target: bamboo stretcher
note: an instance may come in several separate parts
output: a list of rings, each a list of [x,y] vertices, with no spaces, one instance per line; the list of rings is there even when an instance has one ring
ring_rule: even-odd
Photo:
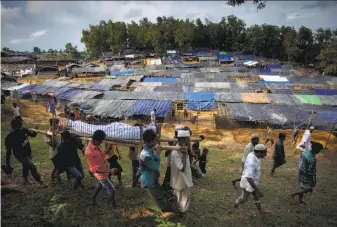
[[[111,139],[107,140],[104,140],[103,143],[117,145],[125,146],[130,147],[137,147],[141,148],[142,146],[142,142],[140,141],[128,140]],[[160,146],[162,150],[175,150],[186,151],[187,147],[173,146],[162,146],[163,145]],[[80,135],[77,134],[79,139],[87,141],[92,141],[91,136],[82,134]],[[158,140],[161,142],[177,142],[177,139],[172,138],[162,138]],[[43,134],[47,134],[47,131],[32,128],[28,129],[37,133]],[[203,139],[199,138],[194,138],[194,141],[200,141]]]

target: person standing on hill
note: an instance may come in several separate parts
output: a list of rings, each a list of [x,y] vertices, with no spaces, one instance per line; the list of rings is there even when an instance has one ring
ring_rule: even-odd
[[[274,142],[273,138],[273,134],[272,127],[268,126],[267,128],[266,139],[264,144],[265,144],[266,146],[269,141],[271,142],[271,146],[273,146]]]
[[[51,103],[49,106],[50,112],[52,115],[52,117],[56,117],[56,111],[55,104]]]
[[[11,168],[10,163],[10,159],[12,152],[14,156],[22,165],[24,184],[29,184],[28,179],[29,171],[33,177],[41,186],[45,187],[46,185],[43,183],[35,165],[34,164],[31,159],[31,153],[32,153],[28,137],[36,137],[37,133],[22,127],[22,122],[16,119],[11,121],[12,131],[7,135],[5,139],[6,153],[6,165],[9,170]]]
[[[242,159],[242,170],[241,175],[244,169],[244,164],[249,153],[253,152],[254,150],[255,144],[256,146],[259,142],[259,138],[258,134],[252,134],[251,137],[251,142],[247,144],[244,150],[243,156]],[[232,181],[232,185],[234,186],[235,190],[236,188],[235,184],[241,180],[241,177]]]
[[[279,140],[276,142],[274,151],[273,156],[274,163],[272,168],[271,170],[271,174],[272,176],[275,172],[275,169],[282,165],[286,163],[285,157],[284,142],[286,138],[286,136],[284,133],[280,133],[279,136]]]
[[[297,147],[297,149],[301,150],[302,151],[311,151],[312,146],[311,141],[311,135],[315,128],[313,127],[315,126],[310,126],[309,129],[305,130],[304,134],[303,135],[302,139],[300,143]]]
[[[15,119],[21,119],[20,108],[19,108],[17,103],[13,103],[12,106],[13,106],[12,109],[12,118]]]
[[[34,92],[32,96],[32,97],[34,104],[38,105],[38,97],[36,93]]]
[[[156,123],[156,109],[154,109],[152,110],[150,116],[151,114],[151,121],[152,123]]]

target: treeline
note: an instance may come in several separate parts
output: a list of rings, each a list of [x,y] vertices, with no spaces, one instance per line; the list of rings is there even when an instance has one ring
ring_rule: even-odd
[[[141,19],[138,23],[134,21],[127,23],[120,21],[102,21],[97,25],[90,25],[88,29],[82,31],[82,35],[81,42],[85,44],[86,50],[91,56],[98,57],[103,52],[113,52],[116,54],[120,53],[128,46],[138,49],[151,49],[157,52],[172,49],[179,49],[185,52],[189,48],[198,48],[202,47],[224,51],[240,51],[249,54],[271,58],[275,58],[286,61],[297,62],[306,64],[311,63],[315,63],[320,52],[328,46],[331,42],[337,38],[337,30],[326,29],[320,28],[314,31],[309,28],[302,26],[298,31],[294,27],[284,26],[281,27],[267,24],[259,25],[254,25],[247,27],[245,22],[234,15],[224,17],[217,23],[210,21],[206,17],[204,23],[200,18],[194,21],[187,19],[183,20],[170,17],[157,17],[156,23],[152,23],[146,18]]]

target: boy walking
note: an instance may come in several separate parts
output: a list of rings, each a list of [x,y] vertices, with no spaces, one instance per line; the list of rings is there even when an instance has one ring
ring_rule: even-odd
[[[285,156],[284,143],[283,145],[284,140],[285,142],[286,136],[284,133],[280,133],[279,135],[279,139],[276,143],[275,145],[275,149],[273,154],[273,158],[274,162],[273,166],[271,170],[271,174],[272,176],[275,172],[275,169],[282,165],[286,163]]]
[[[262,144],[257,144],[254,149],[254,152],[249,153],[246,160],[244,164],[244,168],[241,179],[240,184],[242,191],[241,196],[236,199],[235,204],[235,208],[249,200],[250,195],[252,195],[256,206],[259,212],[263,213],[262,207],[259,199],[264,196],[260,190],[258,186],[260,181],[261,173],[260,164],[261,160],[260,159],[264,158],[267,154],[267,150],[266,146]]]
[[[101,150],[100,146],[103,142],[105,140],[106,136],[105,132],[101,130],[96,130],[92,137],[92,141],[90,141],[85,151],[85,156],[91,173],[95,176],[98,181],[97,188],[93,196],[92,201],[95,206],[96,202],[96,198],[103,186],[108,193],[109,197],[108,204],[113,203],[111,204],[115,205],[115,188],[111,181],[108,179],[109,174],[114,173],[113,171],[108,169],[107,164],[104,157],[105,153]]]

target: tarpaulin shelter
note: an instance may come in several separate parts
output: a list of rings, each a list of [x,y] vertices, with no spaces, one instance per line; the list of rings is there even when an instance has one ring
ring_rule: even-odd
[[[135,104],[130,110],[127,114],[128,116],[139,115],[144,115],[149,116],[152,110],[155,109],[156,109],[156,116],[159,117],[166,117],[168,114],[171,108],[172,101],[166,100],[137,100]]]
[[[20,90],[22,88],[29,86],[29,84],[20,84],[18,85],[17,85],[10,87],[5,90],[9,91]]]
[[[295,94],[294,96],[303,104],[322,105],[321,104],[320,98],[316,95],[305,95]]]
[[[296,105],[294,104],[299,105],[302,103],[297,99],[292,96],[293,95],[281,94],[267,94],[268,100],[269,98],[270,103],[275,104]]]
[[[58,99],[65,100],[71,100],[75,97],[80,93],[83,91],[79,89],[70,89],[68,90],[67,91],[60,94],[56,96]]]
[[[187,92],[186,94],[187,104],[187,108],[191,110],[206,110],[215,108],[215,96],[214,92]]]
[[[313,90],[302,90],[294,89],[293,88],[292,93],[296,95],[296,94],[303,95],[316,95],[316,92]]]
[[[337,106],[337,95],[328,96],[326,95],[320,95],[319,97],[321,101],[322,105],[326,105]]]
[[[98,96],[104,94],[101,92],[94,91],[84,90],[80,90],[80,92],[79,92],[72,97],[71,99],[89,99],[94,98]]]
[[[148,78],[144,78],[143,81],[144,82],[172,82],[172,83],[177,81],[177,78],[171,77],[146,77]]]
[[[20,85],[21,83],[16,82],[12,81],[10,81],[2,80],[1,83],[1,89],[4,90],[8,90],[8,88]]]
[[[313,89],[316,93],[318,95],[323,95],[321,96],[326,95],[337,95],[337,89],[325,89],[313,88]]]
[[[43,82],[42,85],[48,86],[61,87],[67,87],[71,82],[62,81],[54,80],[47,80]]]
[[[243,102],[248,103],[269,103],[269,101],[267,95],[263,93],[240,93],[241,97],[243,101]]]
[[[125,116],[127,116],[127,112],[131,109],[132,109],[136,102],[135,100],[100,100],[99,102],[94,105],[96,105],[92,113],[95,115],[104,117],[121,118]]]
[[[130,76],[134,75],[134,72],[136,71],[127,70],[129,71],[124,71],[120,70],[122,71],[112,71],[111,70],[110,75],[115,76]]]
[[[326,110],[324,111],[319,111],[316,113],[320,116],[319,117],[323,118],[323,119],[331,124],[336,124],[337,122],[337,110],[335,111]]]
[[[29,84],[29,85],[22,87],[16,90],[21,94],[23,94],[27,93],[32,92],[39,86],[41,85],[35,84]]]
[[[111,79],[104,79],[100,81],[100,82],[91,87],[92,90],[98,90],[107,91],[111,89],[115,86],[120,87],[124,87],[129,83],[129,79],[128,78],[124,78],[118,77],[119,78]]]
[[[219,102],[234,103],[242,103],[243,101],[240,95],[240,93],[228,92],[215,92],[215,101]]]

